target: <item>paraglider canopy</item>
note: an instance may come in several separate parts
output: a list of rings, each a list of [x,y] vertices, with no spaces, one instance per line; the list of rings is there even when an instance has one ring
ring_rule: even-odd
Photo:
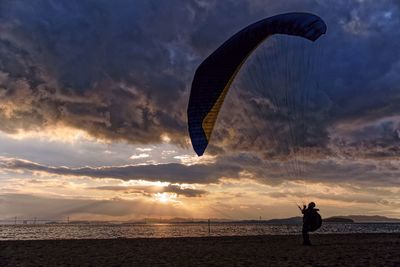
[[[189,132],[193,147],[198,156],[202,156],[208,145],[217,117],[224,101],[226,95],[236,75],[245,61],[258,46],[268,37],[275,34],[282,34],[298,36],[313,41],[317,40],[320,36],[326,32],[326,25],[320,17],[309,13],[287,13],[267,18],[262,20],[248,26],[237,33],[224,43],[200,64],[196,71],[192,84],[188,108],[187,112]]]

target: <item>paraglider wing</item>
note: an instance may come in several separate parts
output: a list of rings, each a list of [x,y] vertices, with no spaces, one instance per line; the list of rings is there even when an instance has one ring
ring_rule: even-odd
[[[236,75],[247,58],[257,47],[261,43],[269,36],[276,34],[282,34],[299,36],[314,41],[326,32],[326,25],[321,18],[315,15],[307,13],[287,13],[267,18],[262,20],[248,26],[237,33],[224,43],[200,64],[196,71],[192,84],[187,114],[188,114],[188,124],[189,132],[193,147],[198,156],[202,156],[208,144],[220,109],[223,103],[225,97]]]

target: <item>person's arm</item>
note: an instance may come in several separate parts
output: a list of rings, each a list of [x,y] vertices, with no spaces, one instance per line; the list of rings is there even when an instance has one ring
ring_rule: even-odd
[[[303,208],[301,210],[302,214],[305,214],[306,208],[307,210],[306,205],[303,205]],[[299,208],[300,208],[300,207],[299,206]]]

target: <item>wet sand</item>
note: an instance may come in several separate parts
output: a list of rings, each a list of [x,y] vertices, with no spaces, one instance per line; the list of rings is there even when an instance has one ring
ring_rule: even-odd
[[[311,235],[313,246],[305,247],[301,245],[301,236],[264,236],[230,237],[178,238],[146,239],[73,240],[2,241],[0,241],[0,266],[400,266],[400,234],[347,234],[345,235]]]

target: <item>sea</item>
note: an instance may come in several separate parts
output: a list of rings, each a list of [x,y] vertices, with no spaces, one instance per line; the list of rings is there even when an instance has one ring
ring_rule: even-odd
[[[297,224],[282,224],[276,225],[265,223],[216,223],[204,223],[170,223],[148,224],[113,224],[109,223],[101,224],[62,224],[0,225],[0,240],[43,240],[66,239],[102,239],[125,238],[155,238],[178,237],[231,236],[270,235],[301,235],[301,225]],[[329,234],[333,233],[337,234],[360,233],[400,233],[400,223],[324,223],[322,227],[314,233],[321,234]]]

